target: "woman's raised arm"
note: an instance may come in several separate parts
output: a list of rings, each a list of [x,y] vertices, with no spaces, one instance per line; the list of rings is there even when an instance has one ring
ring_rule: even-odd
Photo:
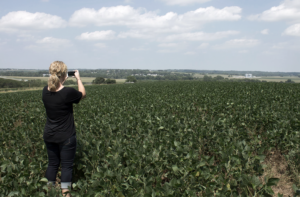
[[[75,75],[74,73],[76,80],[77,78],[78,90],[78,91],[82,93],[82,98],[80,99],[84,99],[86,96],[86,94],[85,87],[84,87],[82,82],[80,78],[79,71],[77,70],[75,70]]]

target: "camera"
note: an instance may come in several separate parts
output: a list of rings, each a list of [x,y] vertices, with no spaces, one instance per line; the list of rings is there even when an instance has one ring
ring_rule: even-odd
[[[75,71],[69,71],[68,73],[68,77],[76,76],[75,75]]]

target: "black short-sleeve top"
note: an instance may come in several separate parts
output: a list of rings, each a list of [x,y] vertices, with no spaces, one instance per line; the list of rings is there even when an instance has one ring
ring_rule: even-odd
[[[70,137],[76,134],[73,112],[73,103],[78,104],[82,97],[82,93],[70,87],[64,87],[60,90],[56,92],[52,92],[48,90],[48,86],[45,86],[43,90],[42,97],[43,102],[45,107],[47,116],[47,120],[45,125],[43,138],[46,142],[59,143],[64,141]]]

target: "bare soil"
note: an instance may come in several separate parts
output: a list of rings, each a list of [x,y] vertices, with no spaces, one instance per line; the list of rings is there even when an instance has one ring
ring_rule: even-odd
[[[285,158],[279,151],[275,150],[276,151],[271,151],[267,156],[263,164],[267,166],[263,175],[262,178],[266,176],[266,177],[271,178],[279,178],[280,180],[277,185],[278,186],[272,186],[273,191],[276,192],[274,196],[278,197],[278,193],[283,194],[284,197],[293,197],[294,195],[293,188],[292,190],[293,180],[291,174],[289,171],[288,163]]]

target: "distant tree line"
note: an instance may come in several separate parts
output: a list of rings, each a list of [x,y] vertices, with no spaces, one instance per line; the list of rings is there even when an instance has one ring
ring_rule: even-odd
[[[215,81],[230,82],[228,81],[233,82],[233,81],[240,82],[268,82],[266,81],[262,81],[255,79],[246,79],[248,78],[240,79],[231,79],[225,78],[221,76],[217,75],[219,76],[214,77],[206,75],[203,75],[205,76],[201,79],[204,81]]]
[[[0,75],[3,76],[19,76],[36,77],[42,77],[44,73],[45,74],[47,74],[50,72],[47,70],[0,70]]]
[[[99,77],[113,79],[124,79],[128,77],[126,76],[135,76],[137,80],[183,80],[187,80],[187,79],[192,77],[192,74],[175,72],[171,72],[167,70],[157,70],[155,71],[135,69],[98,69],[94,70],[88,69],[80,69],[80,76],[83,77]],[[47,70],[6,70],[0,69],[0,76],[17,76],[38,77],[42,77],[44,73],[45,74],[49,73],[49,71]]]
[[[0,78],[0,88],[13,88],[24,87],[25,83],[24,85],[24,82],[17,81],[13,80],[5,79]]]
[[[24,81],[19,81],[10,79],[6,79],[0,78],[0,88],[14,88],[31,87],[43,87],[47,85],[47,81],[41,80],[40,79]],[[72,85],[77,83],[72,80],[69,80],[65,81],[64,85]]]
[[[177,72],[192,73],[196,73],[204,75],[208,75],[212,74],[217,75],[228,75],[232,77],[233,76],[243,76],[246,74],[251,74],[254,76],[259,76],[263,77],[270,76],[280,76],[284,77],[291,76],[300,77],[300,73],[298,72],[272,72],[254,71],[227,71],[209,70],[168,70],[171,72]]]
[[[92,84],[116,84],[116,80],[114,79],[109,79],[109,78],[105,80],[105,78],[101,77],[96,77],[95,80],[92,81]]]
[[[174,75],[170,75],[160,76],[161,75],[155,76],[136,76],[134,77],[138,80],[174,80],[172,81],[181,80],[194,80],[195,78],[190,75],[178,75],[172,74]]]
[[[30,87],[42,87],[48,84],[47,83],[46,81],[39,80],[41,79],[36,80],[20,81],[18,81],[10,79],[6,79],[0,78],[0,88],[13,88]]]
[[[80,69],[80,76],[83,77],[95,77],[93,78],[99,77],[113,79],[124,79],[128,76],[134,76],[138,80],[195,80],[194,74],[203,75],[203,76],[208,75],[226,75],[230,78],[236,76],[243,76],[246,74],[251,74],[254,76],[266,77],[271,76],[275,76],[290,77],[288,76],[300,77],[300,72],[273,72],[251,71],[228,71],[206,70],[161,70],[125,69]],[[47,70],[28,70],[24,69],[22,70],[0,69],[0,76],[15,76],[40,77],[50,72]]]
[[[204,75],[203,80],[204,81],[222,81],[226,79],[227,81],[228,79],[221,76],[217,76],[213,78],[212,76]]]

